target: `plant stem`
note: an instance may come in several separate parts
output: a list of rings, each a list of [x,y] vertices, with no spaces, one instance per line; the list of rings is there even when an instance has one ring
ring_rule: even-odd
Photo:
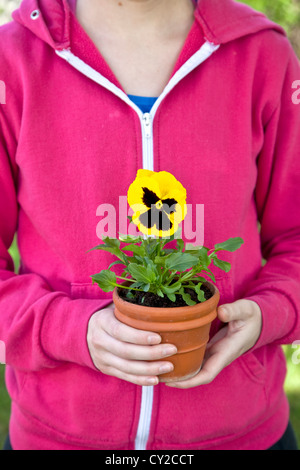
[[[116,284],[113,284],[117,287],[124,289],[130,290],[134,290],[142,292],[146,292],[144,290],[133,287]],[[131,279],[130,278],[126,278],[116,275],[117,278],[123,280],[127,281],[131,281]]]
[[[116,277],[122,280],[128,281],[132,281],[131,280],[130,278],[126,278],[116,275]]]
[[[142,292],[146,292],[144,290],[136,288],[124,286],[125,285],[113,284],[114,285],[119,288],[124,289],[130,290],[134,290]]]

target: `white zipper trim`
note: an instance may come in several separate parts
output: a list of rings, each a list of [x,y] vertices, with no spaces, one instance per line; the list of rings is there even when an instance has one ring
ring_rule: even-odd
[[[136,106],[124,92],[102,75],[76,56],[68,48],[60,51],[56,50],[56,54],[67,61],[70,65],[92,80],[110,91],[121,99],[137,112],[141,119],[144,116],[140,109]],[[159,105],[165,97],[182,79],[203,62],[209,58],[220,46],[207,41],[202,46],[174,75],[156,101],[151,110],[150,115],[153,119]]]
[[[153,123],[154,117],[159,106],[162,101],[173,88],[187,75],[212,55],[220,46],[207,41],[202,46],[172,77],[160,96],[157,99],[150,112],[143,114],[141,110],[128,97],[123,91],[79,58],[74,55],[68,48],[61,51],[56,50],[57,55],[66,60],[72,66],[80,72],[98,84],[102,86],[117,96],[134,109],[140,118],[142,135],[143,168],[153,171],[154,167],[153,136]],[[152,412],[153,406],[154,390],[154,386],[142,386],[142,392],[140,414],[137,432],[135,440],[135,450],[145,450],[147,445],[150,431]]]
[[[153,116],[149,113],[145,113],[142,117],[142,145],[143,165],[143,169],[154,171],[154,162],[153,153],[154,155],[153,146]]]
[[[157,109],[161,102],[170,91],[186,76],[212,55],[221,45],[216,45],[210,42],[206,41],[196,53],[187,60],[173,76],[168,83],[162,93],[156,101],[151,110],[151,115],[155,115]]]
[[[68,63],[84,75],[89,78],[93,81],[102,86],[120,98],[124,101],[140,115],[142,114],[141,110],[133,103],[123,91],[94,69],[72,53],[70,49],[65,49],[60,51],[56,50],[56,54],[67,61]]]
[[[146,450],[147,443],[150,431],[152,412],[153,406],[154,390],[154,386],[142,386],[142,392],[140,412],[138,427],[136,436],[135,441],[135,450]]]
[[[194,55],[190,57],[173,76],[153,106],[150,112],[143,114],[138,106],[136,106],[124,92],[102,75],[72,53],[68,48],[61,51],[56,50],[56,54],[67,61],[73,67],[96,83],[102,86],[117,96],[130,106],[139,115],[142,129],[143,155],[143,169],[154,170],[153,153],[153,129],[152,129],[154,117],[159,106],[162,101],[173,88],[187,75],[213,54],[220,46],[206,41]]]

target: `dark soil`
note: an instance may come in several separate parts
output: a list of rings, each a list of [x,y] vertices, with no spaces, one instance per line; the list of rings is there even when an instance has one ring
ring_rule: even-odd
[[[119,296],[128,302],[139,305],[146,306],[162,308],[168,308],[186,306],[186,304],[181,295],[176,295],[176,301],[172,302],[165,294],[164,298],[149,292],[131,291],[126,290],[128,289],[119,289]],[[212,297],[212,293],[208,286],[202,284],[201,289],[204,293],[205,299],[207,300]],[[198,303],[197,295],[194,290],[190,289],[186,289],[186,293],[190,294],[192,300]],[[126,296],[127,292],[131,292],[134,296],[134,298],[127,298]]]

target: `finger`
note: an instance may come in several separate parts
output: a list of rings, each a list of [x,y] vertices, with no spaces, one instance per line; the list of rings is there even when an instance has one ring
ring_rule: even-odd
[[[219,373],[225,366],[224,357],[223,359],[221,355],[215,354],[209,357],[202,365],[200,372],[193,377],[187,380],[176,382],[170,382],[165,385],[182,389],[192,388],[198,386],[207,384],[212,382]]]
[[[197,375],[186,381],[174,382],[167,384],[170,386],[183,389],[190,388],[201,385],[207,384],[212,382],[220,372],[244,352],[244,338],[239,338],[233,342],[232,340],[232,336],[228,335],[211,345],[211,346],[207,351],[200,371]]]
[[[228,326],[223,326],[215,335],[214,334],[208,343],[207,343],[205,355],[206,353],[206,356],[211,349],[214,344],[226,336],[228,332]]]
[[[128,374],[138,376],[155,376],[166,373],[171,372],[174,368],[173,364],[169,362],[158,361],[153,362],[141,361],[132,361],[120,358],[113,355],[113,354],[108,353],[102,358],[109,366],[122,372]]]
[[[157,333],[141,330],[136,329],[124,324],[117,319],[114,315],[109,315],[109,318],[105,321],[102,322],[102,329],[112,337],[120,341],[136,344],[143,345],[159,344],[161,341],[161,337]]]
[[[223,306],[219,307],[218,312],[218,318],[224,323],[228,323],[230,326],[230,331],[233,332],[238,331],[244,327],[245,327],[248,316],[247,312],[243,310],[240,306],[233,304],[228,304]]]
[[[125,381],[141,386],[153,386],[158,384],[159,380],[157,376],[138,376],[126,373],[118,369],[111,367],[112,368],[108,368],[105,372],[106,375],[112,376]]]
[[[253,309],[255,304],[256,303],[246,299],[239,299],[237,301],[219,306],[218,311],[218,317],[222,322],[227,323],[235,321],[237,322],[239,321],[243,322],[247,320],[253,313]]]
[[[121,358],[131,360],[137,360],[152,361],[157,360],[174,355],[177,351],[176,347],[170,344],[164,344],[148,346],[132,344],[127,342],[120,341],[113,337],[108,334],[104,334],[101,339],[101,341],[99,344],[99,349],[103,349]]]
[[[225,365],[223,358],[218,355],[214,354],[205,362],[203,363],[202,368],[198,374],[191,378],[183,381],[166,383],[167,386],[183,389],[193,388],[194,387],[211,383],[220,372],[227,364]]]
[[[213,345],[219,341],[223,338],[228,335],[229,336],[233,334],[237,333],[241,331],[245,328],[246,324],[246,321],[240,320],[233,320],[228,323],[228,325],[224,326],[212,337],[207,345],[206,351],[210,351]]]

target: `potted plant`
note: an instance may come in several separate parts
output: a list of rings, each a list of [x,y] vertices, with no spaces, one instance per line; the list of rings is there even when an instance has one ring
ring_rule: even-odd
[[[244,241],[240,238],[231,238],[210,248],[185,243],[181,236],[179,225],[186,215],[186,191],[179,181],[169,172],[154,172],[146,170],[138,170],[136,178],[129,188],[127,198],[129,205],[134,212],[129,221],[136,225],[139,231],[139,235],[125,235],[119,234],[118,238],[103,237],[103,243],[92,249],[109,251],[117,258],[108,268],[91,276],[92,282],[97,284],[105,292],[113,292],[116,318],[134,328],[156,332],[162,337],[162,342],[174,344],[177,348],[177,354],[169,358],[175,367],[172,372],[159,376],[162,382],[183,380],[193,376],[200,370],[209,336],[210,326],[217,315],[217,308],[220,296],[211,267],[213,264],[228,273],[231,264],[219,258],[219,254],[223,251],[233,252],[239,248]],[[123,272],[117,274],[111,269],[118,264],[123,265]]]

